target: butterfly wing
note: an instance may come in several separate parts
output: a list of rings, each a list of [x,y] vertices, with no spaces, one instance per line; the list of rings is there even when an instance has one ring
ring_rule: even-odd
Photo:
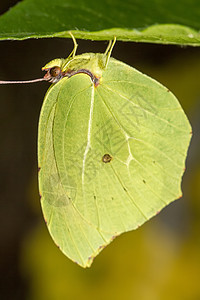
[[[185,163],[185,159],[190,138],[191,129],[188,121],[176,98],[164,87],[150,78],[130,67],[114,59],[110,59],[107,69],[104,71],[99,85],[96,88],[87,74],[77,74],[69,79],[65,78],[49,89],[45,98],[41,114],[39,126],[39,181],[42,207],[45,219],[50,232],[56,243],[65,254],[82,266],[88,266],[92,263],[92,259],[116,236],[123,232],[136,228],[154,215],[169,203],[181,195],[180,185]]]

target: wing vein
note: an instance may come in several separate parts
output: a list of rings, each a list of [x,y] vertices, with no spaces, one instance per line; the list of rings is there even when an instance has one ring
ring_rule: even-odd
[[[91,145],[91,136],[92,120],[93,115],[94,101],[94,85],[92,85],[91,101],[90,108],[89,120],[88,125],[87,142],[83,158],[82,171],[82,185],[84,190],[84,182],[85,168],[85,164],[87,156],[88,153]]]

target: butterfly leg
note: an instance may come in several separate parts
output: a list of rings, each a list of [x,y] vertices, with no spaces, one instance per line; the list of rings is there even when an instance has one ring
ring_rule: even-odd
[[[75,57],[78,45],[75,38],[73,34],[69,31],[69,33],[73,41],[74,45],[74,47],[72,51],[68,57],[68,58],[72,57],[73,59]]]
[[[105,68],[106,68],[109,61],[109,59],[111,55],[113,48],[116,42],[116,37],[114,37],[113,41],[110,40],[105,52],[104,55],[106,59],[105,60]]]

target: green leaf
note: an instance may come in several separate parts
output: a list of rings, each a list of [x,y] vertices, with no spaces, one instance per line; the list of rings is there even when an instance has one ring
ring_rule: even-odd
[[[159,83],[129,66],[111,57],[106,69],[106,56],[102,54],[85,53],[65,60],[55,59],[45,66],[47,70],[58,65],[69,78],[65,77],[49,88],[44,100],[39,123],[39,144],[38,148],[39,162],[39,183],[43,213],[49,230],[54,240],[64,254],[83,267],[90,266],[95,256],[119,234],[135,229],[156,214],[169,203],[181,196],[181,180],[185,166],[185,160],[191,135],[191,127],[178,101],[170,91]],[[76,74],[80,69],[82,73]]]
[[[115,35],[118,40],[169,44],[194,45],[200,45],[200,37],[199,33],[200,25],[200,2],[197,0],[182,0],[178,1],[170,0],[154,0],[150,1],[142,0],[128,0],[124,1],[118,0],[103,0],[99,1],[79,0],[76,1],[72,0],[24,0],[0,17],[0,39],[20,39],[50,37],[69,37],[68,31],[72,31],[76,38],[99,40],[105,40],[112,39]]]

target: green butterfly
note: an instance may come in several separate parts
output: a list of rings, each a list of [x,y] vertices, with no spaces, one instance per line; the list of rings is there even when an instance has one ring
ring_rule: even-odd
[[[104,54],[96,53],[87,53],[76,56],[77,43],[72,35],[74,42],[74,49],[67,59],[54,59],[42,68],[47,71],[45,78],[53,83],[47,91],[41,111],[39,126],[38,158],[39,162],[39,185],[42,209],[50,234],[63,253],[82,267],[89,267],[97,254],[119,234],[135,229],[156,214],[169,203],[181,196],[181,180],[184,170],[187,151],[191,136],[191,127],[178,101],[170,91],[159,83],[126,64],[111,57],[111,52],[115,42],[110,42]]]

